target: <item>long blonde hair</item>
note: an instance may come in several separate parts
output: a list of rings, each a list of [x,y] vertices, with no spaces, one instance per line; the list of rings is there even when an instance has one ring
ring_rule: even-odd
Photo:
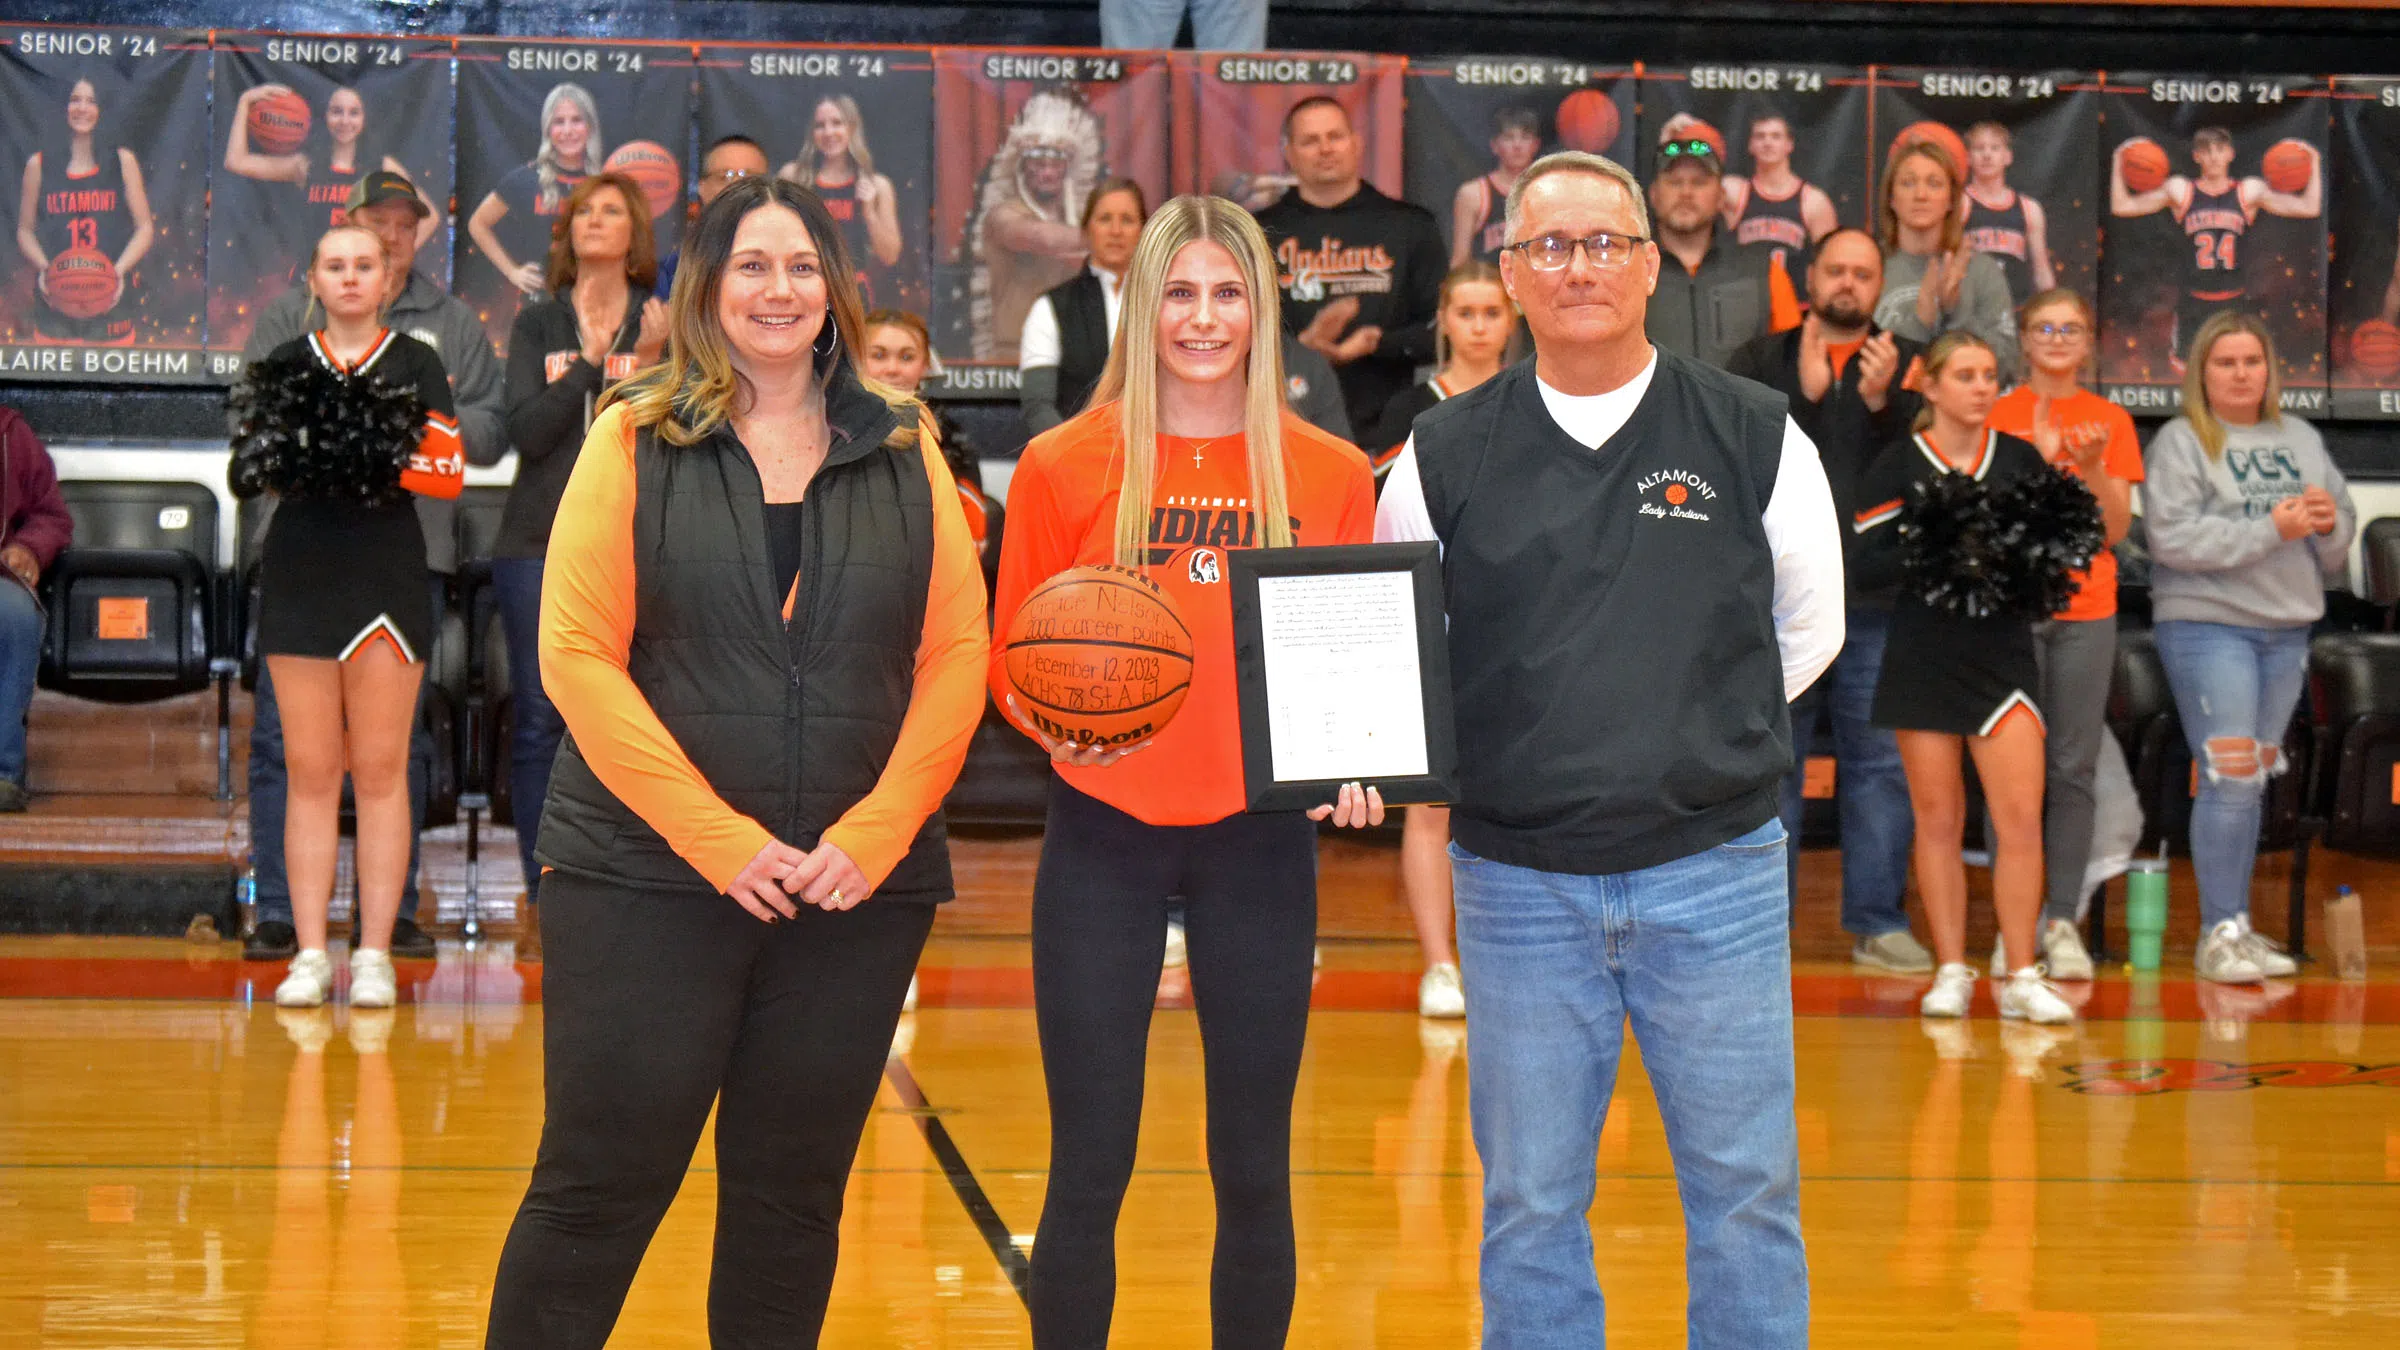
[[[813,189],[821,166],[820,155],[814,142],[813,128],[816,111],[830,104],[845,121],[848,134],[847,156],[851,162],[854,180],[875,175],[874,156],[867,143],[861,110],[854,98],[848,94],[830,93],[821,96],[812,104],[809,128],[801,146],[782,171],[784,176]]]
[[[1215,242],[1231,255],[1242,274],[1251,310],[1251,344],[1246,367],[1245,431],[1251,503],[1257,515],[1261,546],[1275,548],[1292,546],[1281,430],[1284,381],[1280,340],[1279,292],[1266,238],[1251,214],[1221,196],[1183,195],[1166,202],[1146,223],[1125,276],[1118,338],[1090,401],[1093,406],[1116,400],[1123,469],[1116,521],[1114,554],[1118,565],[1139,569],[1147,563],[1153,494],[1158,474],[1158,315],[1168,268],[1185,246],[1202,241]]]
[[[1891,199],[1899,169],[1910,158],[1924,158],[1942,170],[1950,184],[1951,200],[1942,224],[1939,247],[1943,253],[1955,252],[1963,243],[1966,208],[1964,168],[1953,161],[1948,150],[1930,139],[1911,139],[1896,147],[1889,156],[1880,185],[1879,221],[1881,243],[1888,256],[1900,250],[1901,227]]]
[[[589,92],[575,82],[561,82],[545,96],[541,112],[540,144],[534,162],[537,172],[539,199],[556,203],[560,196],[559,177],[564,170],[550,136],[551,121],[561,103],[573,103],[587,122],[588,137],[584,151],[581,172],[586,175],[596,174],[604,161],[602,128],[595,100]]]
[[[2260,410],[2261,421],[2280,424],[2281,370],[2272,336],[2262,321],[2247,311],[2223,308],[2209,315],[2197,330],[2187,355],[2182,392],[2182,414],[2191,426],[2206,456],[2213,462],[2221,458],[2228,438],[2225,426],[2207,400],[2204,366],[2216,343],[2227,336],[2248,333],[2260,342],[2266,365],[2266,382]]]

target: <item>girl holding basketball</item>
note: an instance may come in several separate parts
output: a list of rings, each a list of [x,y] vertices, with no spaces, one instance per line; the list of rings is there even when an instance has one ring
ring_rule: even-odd
[[[28,157],[23,168],[17,234],[20,251],[34,267],[38,296],[34,326],[44,340],[84,343],[127,343],[134,338],[131,317],[109,317],[122,298],[133,270],[153,245],[155,230],[141,165],[131,149],[108,144],[97,136],[102,110],[94,82],[86,77],[71,84],[65,114],[66,132]],[[50,292],[54,278],[62,283],[60,295]],[[88,279],[104,274],[106,289]]]
[[[885,269],[898,263],[904,246],[891,178],[875,171],[858,104],[847,94],[826,94],[813,108],[810,137],[796,156],[779,171],[782,177],[814,188],[840,226],[853,259],[863,270],[871,259]]]
[[[298,224],[309,229],[346,223],[346,205],[360,177],[379,168],[408,178],[407,168],[392,154],[377,154],[365,147],[366,108],[357,89],[338,86],[327,96],[323,116],[324,147],[317,156],[298,150],[280,154],[266,153],[252,143],[251,125],[259,105],[291,101],[305,118],[306,106],[288,85],[269,82],[246,91],[237,99],[223,163],[229,172],[260,182],[293,184],[303,190],[307,210],[298,217]],[[418,192],[427,209],[419,220],[417,238],[420,249],[441,227],[440,209]]]
[[[1885,253],[1885,281],[1875,315],[1877,325],[1902,337],[1925,343],[1948,331],[1972,332],[1993,355],[2004,378],[2016,370],[2017,342],[2013,303],[2006,274],[1995,256],[1975,251],[1966,240],[1967,202],[1962,171],[1948,150],[1932,139],[1907,140],[1892,149],[1883,178],[1880,237]]]
[[[579,85],[569,82],[557,85],[545,96],[541,112],[542,142],[533,161],[504,175],[469,215],[468,231],[480,252],[524,296],[537,297],[545,290],[551,225],[571,190],[601,165],[604,154],[600,121],[594,98]]]
[[[1016,470],[995,609],[1004,622],[1042,581],[1077,564],[1112,564],[1142,571],[1178,603],[1194,646],[1190,692],[1175,718],[1149,740],[1109,749],[1054,740],[1038,732],[998,653],[992,682],[1005,710],[1050,752],[1056,768],[1033,905],[1035,1004],[1052,1122],[1051,1169],[1033,1257],[1029,1302],[1036,1345],[1046,1350],[1099,1350],[1107,1344],[1115,1294],[1114,1226],[1135,1163],[1149,1022],[1165,945],[1168,898],[1184,896],[1192,987],[1207,1064],[1208,1154],[1218,1213],[1210,1314],[1218,1347],[1282,1345],[1296,1283],[1289,1174],[1292,1102],[1307,1023],[1316,910],[1314,829],[1301,814],[1246,814],[1224,553],[1233,547],[1367,542],[1372,536],[1373,484],[1363,455],[1293,416],[1283,405],[1275,273],[1263,234],[1250,215],[1223,198],[1183,196],[1166,203],[1146,225],[1125,276],[1124,324],[1089,410],[1034,440]],[[1350,785],[1310,816],[1357,827],[1381,821],[1381,797]],[[1167,517],[1207,522],[1188,541],[1161,532]]]
[[[344,380],[413,391],[424,410],[405,469],[380,499],[368,505],[349,492],[284,498],[270,520],[261,555],[258,642],[279,703],[289,792],[283,844],[300,948],[275,996],[279,1006],[316,1007],[331,995],[335,977],[327,951],[327,913],[335,880],[342,784],[346,769],[355,790],[359,911],[350,961],[351,1002],[358,1007],[390,1007],[397,993],[389,949],[413,839],[406,764],[424,655],[432,639],[424,537],[407,493],[454,499],[462,488],[463,459],[447,372],[431,347],[382,325],[390,260],[383,241],[361,225],[326,231],[311,255],[305,279],[326,320],[323,328],[278,346],[244,376],[254,385],[275,380],[294,367],[317,365]],[[242,486],[244,458],[236,453],[236,487]]]

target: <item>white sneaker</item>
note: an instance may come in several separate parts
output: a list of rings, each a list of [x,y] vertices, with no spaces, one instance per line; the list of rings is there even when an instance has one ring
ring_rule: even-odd
[[[1934,958],[1905,928],[1856,940],[1850,959],[1855,966],[1903,974],[1924,974],[1934,971]]]
[[[275,993],[275,1004],[287,1008],[309,1008],[322,1006],[331,994],[334,980],[330,958],[323,949],[307,949],[299,952],[292,958],[286,978],[279,985]]]
[[[2000,991],[1997,1002],[2003,1020],[2026,1021],[2042,1025],[2065,1025],[2075,1022],[2075,1011],[2044,978],[2040,965],[2030,965],[2012,972]]]
[[[350,1003],[355,1008],[375,1009],[392,1007],[396,1001],[396,978],[389,951],[361,947],[353,951],[350,960]]]
[[[916,1009],[918,1001],[918,978],[913,974],[904,996],[902,1008],[903,1013],[912,1012]]]
[[[1162,967],[1167,968],[1185,967],[1188,961],[1188,955],[1185,929],[1182,923],[1170,919],[1167,928]]]
[[[1454,963],[1444,962],[1429,966],[1421,977],[1419,989],[1419,1012],[1421,1018],[1456,1019],[1465,1017],[1465,1006],[1459,969]]]
[[[1921,1016],[1943,1018],[1964,1018],[1967,1014],[1977,976],[1975,968],[1964,963],[1945,963],[1936,971],[1934,986],[1920,999]]]
[[[2264,977],[2273,978],[2291,977],[2298,973],[2298,965],[2282,944],[2257,932],[2252,928],[2247,912],[2236,917],[2241,929],[2243,950]]]
[[[2052,918],[2045,921],[2042,931],[2043,964],[2051,980],[2082,982],[2093,980],[2095,971],[2093,963],[2076,923],[2064,918]]]
[[[2264,980],[2264,974],[2248,949],[2244,927],[2239,919],[2227,919],[2217,924],[2204,935],[2197,949],[2195,960],[2196,973],[2201,980],[2222,984],[2255,984]]]

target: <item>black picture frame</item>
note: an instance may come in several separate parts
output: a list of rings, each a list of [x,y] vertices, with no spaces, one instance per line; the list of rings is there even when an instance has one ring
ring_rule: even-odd
[[[1234,550],[1227,553],[1247,809],[1252,812],[1304,810],[1333,803],[1342,784],[1353,781],[1378,789],[1386,806],[1449,802],[1457,795],[1457,767],[1443,585],[1438,547],[1430,542]],[[1417,776],[1279,780],[1274,777],[1271,705],[1259,589],[1263,578],[1404,571],[1410,575],[1415,614],[1428,773]]]

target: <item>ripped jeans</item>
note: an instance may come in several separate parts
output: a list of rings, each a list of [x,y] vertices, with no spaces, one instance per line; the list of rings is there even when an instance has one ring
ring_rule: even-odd
[[[2157,622],[2153,633],[2192,755],[2201,768],[2190,828],[2192,858],[2199,881],[2202,931],[2247,912],[2267,780],[2285,769],[2280,748],[2306,679],[2310,631],[2307,626],[2277,629],[2175,620]]]

